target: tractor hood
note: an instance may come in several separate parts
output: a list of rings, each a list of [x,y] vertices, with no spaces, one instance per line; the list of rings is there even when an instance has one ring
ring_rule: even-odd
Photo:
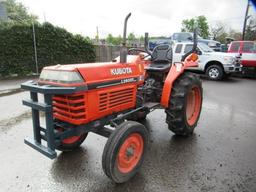
[[[42,71],[39,82],[46,84],[51,84],[63,86],[68,86],[66,85],[72,86],[80,84],[95,85],[105,84],[109,82],[113,84],[117,81],[123,80],[124,81],[135,81],[134,78],[141,79],[144,72],[144,68],[143,63],[139,61],[138,56],[134,60],[128,63],[122,64],[118,62],[98,63],[75,64],[63,65],[58,65],[45,67]]]

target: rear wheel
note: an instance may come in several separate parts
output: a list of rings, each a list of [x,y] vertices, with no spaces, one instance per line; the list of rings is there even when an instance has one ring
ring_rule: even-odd
[[[224,71],[222,67],[218,65],[210,65],[206,70],[206,74],[209,79],[212,80],[218,80],[222,79],[224,75]]]
[[[118,126],[114,132],[110,136],[104,148],[102,159],[102,163],[103,169],[106,175],[116,183],[123,183],[127,181],[135,175],[138,171],[142,164],[144,157],[145,150],[147,146],[148,140],[148,132],[146,128],[141,124],[137,122],[131,121],[126,121]]]
[[[200,115],[202,104],[202,86],[199,77],[191,73],[185,72],[176,80],[172,89],[171,96],[169,103],[169,107],[165,110],[167,115],[166,121],[170,130],[176,134],[179,135],[187,136],[192,134],[197,123]]]
[[[80,147],[80,146],[86,138],[88,134],[89,133],[84,133],[79,136],[74,136],[64,139],[60,142],[60,145],[56,147],[57,150],[64,151],[71,151],[79,147]],[[62,132],[64,130],[61,128],[57,128],[58,131]]]

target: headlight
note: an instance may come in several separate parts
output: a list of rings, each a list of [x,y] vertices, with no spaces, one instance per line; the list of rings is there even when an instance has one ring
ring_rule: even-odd
[[[225,62],[228,63],[234,63],[235,62],[235,58],[231,56],[225,56],[224,59]]]
[[[64,71],[52,70],[48,70],[44,69],[41,73],[39,79],[39,81],[47,81],[59,83],[65,83],[69,84],[76,83],[80,83],[84,82],[84,81],[80,74],[76,71]]]

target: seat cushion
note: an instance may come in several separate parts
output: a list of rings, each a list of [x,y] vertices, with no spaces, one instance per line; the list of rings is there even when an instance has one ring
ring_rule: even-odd
[[[155,64],[153,63],[151,64],[145,68],[147,71],[159,71],[163,72],[169,69],[170,69],[171,65],[170,64],[162,63],[157,63]]]

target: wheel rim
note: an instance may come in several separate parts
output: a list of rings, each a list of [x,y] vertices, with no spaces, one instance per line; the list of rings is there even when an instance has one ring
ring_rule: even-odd
[[[133,134],[126,138],[124,142],[121,146],[117,157],[117,163],[119,171],[123,173],[127,173],[133,170],[138,163],[141,158],[144,148],[144,141],[141,135],[137,133],[133,133]]]
[[[79,141],[80,137],[81,136],[73,136],[68,138],[67,138],[63,140],[62,139],[62,143],[67,144],[72,144],[78,141]]]
[[[202,101],[201,94],[201,89],[200,91],[199,87],[193,87],[188,94],[187,98],[186,115],[187,121],[190,126],[194,125],[196,122],[200,113],[201,105],[201,99]]]
[[[219,75],[219,70],[216,68],[211,68],[209,71],[209,76],[212,78],[217,78]]]
[[[80,136],[73,136],[62,140],[61,142],[64,144],[72,144],[78,141],[80,141],[78,140],[82,137]],[[60,132],[63,132],[63,129],[59,127],[56,129]]]

